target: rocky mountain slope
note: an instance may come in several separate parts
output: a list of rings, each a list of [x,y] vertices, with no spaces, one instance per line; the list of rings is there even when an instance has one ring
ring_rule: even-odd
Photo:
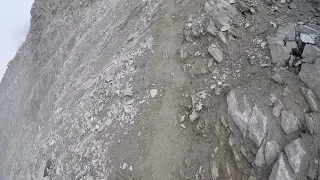
[[[195,0],[116,0],[104,1],[100,0],[62,1],[35,0],[32,9],[31,27],[26,40],[10,63],[0,86],[0,149],[0,179],[55,180],[74,179],[79,180],[112,179],[211,179],[254,180],[319,179],[320,97],[320,13],[319,2],[315,0]]]

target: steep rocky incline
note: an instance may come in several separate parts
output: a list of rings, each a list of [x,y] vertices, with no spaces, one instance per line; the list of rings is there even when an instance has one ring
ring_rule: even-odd
[[[197,179],[235,179],[264,180],[319,179],[320,97],[320,10],[318,1],[283,0],[279,1],[263,0],[112,0],[108,1],[96,0],[53,0],[36,0],[31,11],[31,27],[26,40],[10,63],[0,86],[0,162],[0,179],[47,180],[74,179],[78,180],[109,179]]]

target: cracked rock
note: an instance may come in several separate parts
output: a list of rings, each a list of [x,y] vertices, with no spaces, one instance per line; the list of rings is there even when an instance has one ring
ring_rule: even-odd
[[[277,161],[274,166],[273,165],[272,171],[269,177],[269,180],[293,180],[295,179],[294,174],[291,169],[290,167],[285,160],[284,154],[282,153],[281,153]]]
[[[301,140],[299,139],[298,138],[284,148],[285,152],[288,158],[289,163],[295,173],[299,173],[301,168],[303,164],[305,159],[306,153],[301,144]]]
[[[300,122],[299,121],[295,115],[294,116],[293,112],[284,110],[281,114],[281,126],[283,130],[286,134],[290,134],[298,130],[301,126]]]
[[[277,159],[280,153],[280,148],[279,144],[275,141],[269,141],[266,143],[265,150],[265,158],[268,165],[270,165],[274,163]]]
[[[252,113],[252,115],[249,121],[249,138],[251,138],[255,143],[257,147],[261,147],[260,146],[263,140],[266,135],[267,131],[267,117],[263,115],[261,111],[258,108],[256,104],[253,108]]]

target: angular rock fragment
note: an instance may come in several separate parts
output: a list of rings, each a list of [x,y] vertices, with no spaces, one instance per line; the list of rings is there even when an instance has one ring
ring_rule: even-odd
[[[249,120],[251,116],[252,110],[245,96],[243,96],[243,104],[240,105],[243,107],[241,108],[245,110],[241,112],[238,107],[238,102],[236,98],[236,92],[235,90],[231,90],[228,95],[227,98],[228,107],[228,111],[232,118],[232,119],[238,127],[243,135],[245,135],[245,132],[248,128]]]
[[[213,43],[209,46],[208,51],[215,60],[220,63],[221,61],[222,63],[223,57],[223,53],[219,46],[214,43]]]
[[[283,109],[283,106],[280,100],[276,100],[278,101],[276,102],[272,112],[273,116],[278,118],[280,115]]]
[[[288,161],[290,165],[295,173],[299,173],[300,172],[300,168],[302,167],[305,160],[306,153],[301,144],[301,142],[300,138],[293,141],[293,142],[286,146],[284,150],[288,158]]]
[[[194,111],[189,115],[190,120],[193,122],[200,117],[199,116],[199,115],[196,110],[192,110]]]
[[[306,100],[309,105],[311,110],[314,112],[319,112],[320,108],[320,103],[318,99],[315,94],[314,94],[312,90],[309,89],[305,95]]]
[[[319,48],[315,46],[310,44],[306,44],[303,50],[302,57],[301,62],[306,63],[311,63],[311,64],[315,62],[316,59],[320,58],[320,50]]]
[[[306,83],[309,88],[316,94],[319,99],[320,97],[320,59],[318,59],[313,63],[315,64],[304,63],[302,64],[300,72],[298,76],[304,83]]]
[[[284,66],[289,59],[290,59],[290,55],[292,50],[290,47],[286,46],[284,46],[284,41],[280,39],[269,37],[267,39],[268,44],[268,48],[269,48],[272,60],[272,63],[277,65],[278,66]]]
[[[280,75],[278,74],[276,74],[274,75],[270,78],[279,84],[283,84],[284,83]]]
[[[310,134],[314,134],[315,126],[315,118],[313,113],[309,113],[305,115],[306,124],[307,128],[310,133]]]
[[[257,147],[261,147],[260,146],[263,140],[266,135],[267,131],[267,117],[263,115],[261,111],[258,108],[256,104],[253,108],[252,113],[252,115],[249,121],[249,138],[251,138],[255,143]]]
[[[300,34],[300,38],[303,43],[310,44],[315,44],[315,41],[314,36],[312,36],[305,34]]]
[[[157,97],[158,91],[157,89],[156,89],[151,89],[150,91],[150,95],[153,99],[156,95]]]
[[[259,167],[262,167],[265,163],[264,151],[264,147],[262,146],[261,146],[258,151],[256,155],[256,157],[254,161],[255,165]]]
[[[219,32],[215,25],[213,20],[211,19],[207,28],[207,31],[214,36],[216,36],[218,33]]]
[[[281,126],[283,130],[286,134],[290,134],[298,130],[301,126],[300,122],[297,118],[293,113],[294,112],[284,110],[281,114]]]
[[[266,143],[265,150],[265,159],[268,165],[270,165],[274,163],[277,159],[280,153],[280,148],[279,144],[275,141],[269,141]]]
[[[270,177],[269,175],[269,180],[294,180],[295,178],[294,174],[291,169],[290,167],[285,160],[284,154],[282,153],[281,153],[277,161],[273,167],[272,170]]]

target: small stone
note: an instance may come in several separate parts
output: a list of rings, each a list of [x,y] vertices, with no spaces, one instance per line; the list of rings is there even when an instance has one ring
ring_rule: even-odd
[[[223,32],[219,32],[218,35],[218,36],[223,43],[227,45],[228,45],[228,41],[226,37]]]
[[[298,130],[301,126],[300,122],[293,113],[294,112],[284,110],[281,114],[282,117],[281,122],[281,126],[284,131],[286,134],[290,134]]]
[[[301,41],[307,44],[315,44],[315,39],[314,39],[308,35],[306,34],[300,34],[300,37]]]
[[[261,42],[260,46],[262,47],[260,48],[265,48],[267,44],[267,42]]]
[[[183,61],[187,59],[190,55],[190,54],[187,49],[183,48],[180,50],[180,55],[181,61]]]
[[[265,163],[264,150],[263,146],[261,146],[258,151],[256,155],[256,157],[254,161],[255,165],[259,167],[262,167]]]
[[[190,120],[193,122],[197,119],[199,118],[199,116],[196,110],[192,110],[194,111],[189,115]]]
[[[123,163],[122,169],[124,170],[129,167],[128,163],[124,162],[126,163]]]
[[[284,83],[280,75],[278,74],[276,74],[274,75],[270,78],[279,84],[283,84]]]
[[[273,116],[277,118],[280,116],[283,109],[283,106],[280,100],[278,100],[275,105],[272,112]]]
[[[129,166],[129,171],[133,171],[133,167],[131,166]]]
[[[132,87],[131,85],[127,84],[125,89],[124,90],[124,96],[133,96],[133,92]]]
[[[285,152],[288,158],[289,163],[292,168],[295,174],[300,172],[300,169],[303,164],[305,159],[306,153],[301,144],[301,142],[300,138],[295,140],[284,148]]]
[[[210,164],[211,172],[211,176],[213,180],[217,180],[218,176],[219,178],[219,173],[216,162],[214,159],[212,159]]]
[[[181,127],[184,129],[186,129],[186,126],[184,124],[180,124],[180,128]]]
[[[251,175],[248,179],[249,180],[257,180],[257,178]]]
[[[216,36],[219,31],[218,30],[215,25],[213,20],[211,18],[208,26],[207,29],[208,32],[214,36]]]
[[[310,134],[314,134],[315,126],[315,122],[314,115],[311,113],[307,114],[306,113],[305,117],[307,129],[309,130]]]
[[[249,23],[245,23],[245,27],[244,25],[245,29],[246,29],[250,27],[252,25]]]
[[[280,148],[279,144],[275,141],[269,141],[266,143],[265,152],[265,159],[267,163],[267,165],[270,165],[274,163],[277,159],[280,153]]]
[[[158,92],[158,90],[156,89],[151,89],[150,92],[151,97],[153,98],[157,96]]]
[[[283,4],[286,3],[286,0],[281,0],[282,5]]]
[[[227,128],[229,126],[227,121],[226,120],[222,114],[220,121],[221,119],[222,124]]]
[[[305,95],[306,100],[309,105],[311,110],[314,112],[319,112],[320,108],[320,103],[316,96],[313,92],[312,90],[308,89],[306,94]]]
[[[212,43],[208,49],[208,51],[217,62],[221,63],[223,59],[223,53],[218,45],[217,45],[213,43]]]

